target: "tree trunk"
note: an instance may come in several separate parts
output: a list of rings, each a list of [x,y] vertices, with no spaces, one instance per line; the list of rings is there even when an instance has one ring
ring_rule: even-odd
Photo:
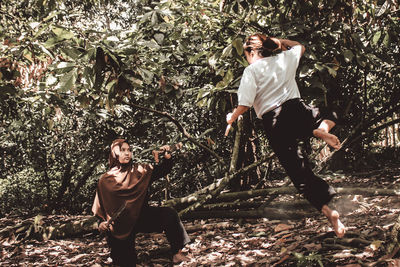
[[[55,199],[53,209],[57,209],[65,205],[59,205],[63,203],[62,201],[66,191],[70,184],[71,179],[71,175],[72,163],[69,161],[68,161],[64,170],[64,173],[62,178],[61,185],[59,188],[58,192]]]

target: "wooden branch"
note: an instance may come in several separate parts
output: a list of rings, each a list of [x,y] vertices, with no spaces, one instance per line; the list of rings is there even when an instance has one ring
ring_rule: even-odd
[[[262,209],[232,211],[195,211],[188,213],[182,214],[182,219],[198,219],[221,218],[267,218],[273,220],[301,219],[307,217],[314,215],[319,214],[317,211],[313,212],[305,211],[292,211],[283,209],[266,208]]]
[[[189,140],[193,143],[205,150],[216,158],[219,162],[220,163],[224,165],[225,163],[221,157],[211,149],[208,146],[204,145],[191,136],[182,125],[182,124],[168,113],[166,112],[157,111],[157,110],[146,107],[132,103],[129,103],[130,106],[138,109],[147,111],[165,117],[174,123],[180,132]]]
[[[337,152],[342,151],[351,146],[353,143],[361,138],[364,138],[382,129],[387,126],[397,123],[400,121],[399,119],[390,121],[386,124],[377,127],[373,129],[368,131],[364,134],[361,133],[365,130],[363,129],[369,129],[373,125],[379,122],[395,112],[400,110],[400,104],[392,108],[373,118],[360,122],[350,133],[344,140],[340,149],[335,151],[322,163],[320,167],[315,170],[315,172],[320,172],[326,169],[328,163]]]
[[[284,186],[286,187],[271,188],[251,190],[247,191],[233,192],[224,193],[216,196],[214,200],[220,202],[225,202],[241,200],[259,197],[265,197],[273,195],[298,194],[298,192],[296,188],[292,186]],[[354,188],[334,188],[338,195],[352,195],[375,196],[400,196],[400,190],[394,189],[372,188],[363,188],[358,187]],[[194,194],[191,198],[187,197],[169,200],[164,203],[164,206],[176,207],[182,204],[190,204],[195,202],[201,199],[201,195],[196,196]]]
[[[237,131],[236,131],[234,144],[231,161],[230,164],[229,173],[232,173],[236,171],[236,166],[239,154],[240,144],[240,142],[243,130],[243,116],[239,116],[237,122]]]
[[[97,223],[98,219],[93,216],[86,216],[79,220],[72,221],[57,225],[50,224],[48,225],[45,224],[42,216],[39,215],[35,217],[27,219],[18,224],[13,226],[9,226],[5,228],[0,231],[0,240],[9,239],[25,240],[28,239],[36,239],[41,240],[56,239],[68,237],[78,236],[83,234],[92,232],[97,230]]]
[[[366,133],[362,134],[359,135],[350,141],[347,145],[347,147],[354,143],[356,141],[360,139],[364,138],[373,134],[387,127],[395,124],[400,122],[400,119],[394,119],[396,120],[392,120],[374,128],[367,131]]]
[[[189,204],[195,202],[199,200],[201,196],[207,194],[220,187],[222,183],[227,183],[230,181],[226,182],[226,179],[232,179],[245,172],[257,167],[275,156],[274,154],[269,155],[269,156],[262,158],[258,161],[246,167],[239,170],[235,173],[231,174],[231,176],[234,175],[234,177],[229,178],[230,176],[226,174],[223,178],[218,179],[216,182],[211,184],[206,187],[195,192],[185,197],[172,199],[164,202],[163,205],[166,206],[174,207],[180,204]],[[245,170],[244,171],[245,168],[249,168]],[[224,186],[227,184],[223,185]]]
[[[224,202],[209,204],[205,205],[197,210],[233,210],[237,209],[262,208],[290,209],[314,209],[309,202],[303,199],[293,201],[288,202],[276,201],[272,202],[270,201],[242,201]]]
[[[218,195],[220,194],[220,193],[231,180],[240,175],[254,168],[255,168],[269,159],[275,155],[273,154],[266,157],[265,157],[261,160],[247,166],[232,174],[228,175],[221,179],[221,181],[218,187],[209,193],[205,195],[198,196],[198,201],[192,205],[187,208],[186,208],[179,213],[180,216],[190,211],[192,211],[204,204],[205,202],[214,198]]]

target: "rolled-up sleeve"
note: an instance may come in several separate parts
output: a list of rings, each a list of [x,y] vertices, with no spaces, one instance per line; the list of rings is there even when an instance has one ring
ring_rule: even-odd
[[[256,84],[255,79],[250,69],[247,67],[244,71],[243,75],[242,76],[239,88],[237,93],[238,97],[238,105],[240,105],[250,107],[253,105],[256,95],[257,88]]]

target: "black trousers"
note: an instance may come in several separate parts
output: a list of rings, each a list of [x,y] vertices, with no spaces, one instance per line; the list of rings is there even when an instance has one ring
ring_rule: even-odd
[[[311,107],[305,104],[300,98],[287,101],[279,107],[263,115],[263,125],[271,146],[277,157],[296,188],[317,210],[321,211],[323,205],[327,204],[333,197],[336,193],[332,187],[328,185],[326,181],[314,174],[308,160],[307,154],[305,150],[300,144],[301,141],[308,140],[313,134],[313,130],[317,128],[323,119],[329,119],[335,122],[337,121],[336,114],[327,110],[322,111],[317,108]]]
[[[136,266],[137,258],[135,246],[135,238],[137,233],[165,232],[167,239],[170,244],[172,254],[176,254],[186,244],[190,242],[189,237],[177,213],[174,209],[167,207],[151,207],[146,205],[142,209],[141,214],[132,232],[127,239],[121,240],[114,237],[110,234],[107,235],[107,242],[111,251],[111,257],[114,265],[125,267]]]

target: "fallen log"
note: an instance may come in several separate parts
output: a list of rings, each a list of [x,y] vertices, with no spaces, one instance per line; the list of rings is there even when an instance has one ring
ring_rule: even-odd
[[[285,209],[264,208],[262,209],[247,210],[231,211],[218,211],[220,210],[212,211],[193,211],[182,215],[182,219],[199,219],[222,218],[230,218],[234,219],[239,218],[266,218],[272,220],[279,220],[300,219],[320,214],[314,210],[314,212],[304,211],[289,211]]]
[[[319,214],[303,199],[288,202],[282,201],[275,201],[270,203],[263,201],[236,201],[206,204],[201,208],[202,210],[191,211],[183,215],[182,219],[235,218],[264,218],[281,220],[290,219],[299,219],[312,216]],[[97,218],[92,216],[81,216],[72,218],[64,216],[51,216],[47,217],[39,216],[21,221],[21,222],[15,225],[10,225],[0,230],[0,240],[24,240],[34,238],[40,240],[53,239],[57,239],[76,236],[80,236],[84,234],[97,232]],[[224,193],[217,197],[217,201],[245,198],[251,198],[267,196],[273,194],[287,194],[295,192],[295,187],[282,187],[232,193]],[[399,190],[393,189],[361,188],[336,188],[338,193],[344,195],[350,195],[354,194],[366,196],[399,196]],[[400,216],[392,229],[391,242],[387,244],[387,253],[396,252],[399,250]],[[59,223],[60,220],[65,220],[66,217],[69,222]],[[353,243],[360,240],[353,239]]]
[[[209,210],[209,211],[214,210],[228,210],[243,209],[247,209],[251,208],[256,209],[262,207],[274,208],[279,209],[285,209],[289,210],[294,209],[306,209],[308,210],[313,208],[309,202],[300,198],[299,200],[287,202],[279,201],[270,202],[260,201],[242,201],[224,202],[212,204],[208,204],[203,206],[198,209],[198,211]]]
[[[226,174],[224,178],[222,178],[220,185],[214,190],[213,190],[205,195],[203,195],[199,196],[199,200],[195,203],[177,213],[181,216],[186,213],[196,210],[199,207],[208,202],[212,200],[221,193],[224,188],[228,185],[230,181],[242,174],[254,168],[255,168],[265,162],[276,155],[272,154],[268,156],[266,156],[262,159],[247,166],[243,168],[242,168],[236,172],[231,174]]]
[[[233,192],[223,193],[216,197],[215,198],[214,202],[221,201],[226,202],[241,199],[241,200],[246,199],[258,197],[264,197],[273,195],[296,194],[298,193],[295,187],[291,186],[286,186],[288,187],[284,187],[261,189],[251,190],[247,191]],[[340,195],[362,195],[367,197],[376,196],[400,196],[400,190],[398,189],[369,188],[361,188],[335,188],[336,192]],[[189,197],[174,199],[164,202],[164,206],[169,206],[178,208],[190,204],[194,203],[201,198],[197,197],[187,198]]]
[[[35,217],[27,219],[16,225],[12,226],[8,226],[0,231],[0,240],[19,240],[36,239],[40,240],[59,239],[67,237],[80,236],[84,234],[92,232],[97,230],[97,223],[98,219],[93,216],[84,216],[79,217],[79,220],[72,220],[64,223],[60,223],[46,222],[44,216],[39,215]]]

